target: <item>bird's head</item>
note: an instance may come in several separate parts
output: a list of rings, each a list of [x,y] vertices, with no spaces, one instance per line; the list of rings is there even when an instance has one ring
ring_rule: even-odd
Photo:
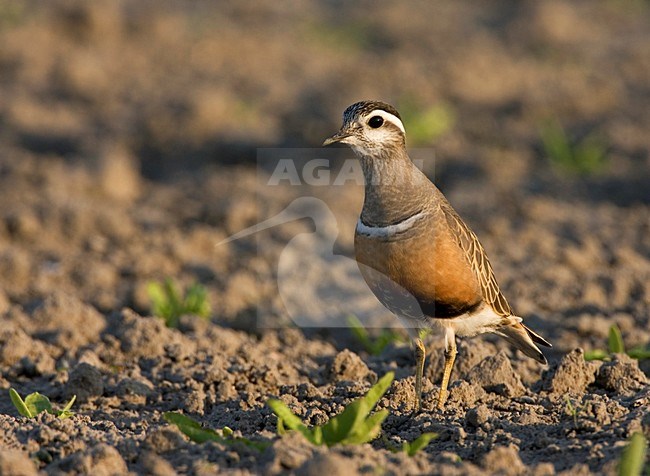
[[[361,101],[350,106],[343,112],[343,124],[339,132],[324,141],[323,145],[326,146],[337,142],[349,145],[357,154],[363,157],[381,156],[393,149],[405,147],[405,130],[398,111],[390,105],[379,101]]]

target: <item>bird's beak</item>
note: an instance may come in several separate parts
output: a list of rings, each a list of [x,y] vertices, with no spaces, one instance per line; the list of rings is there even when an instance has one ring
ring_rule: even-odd
[[[350,134],[342,130],[340,131],[334,135],[326,139],[325,140],[322,145],[325,146],[331,145],[331,144],[339,142],[343,142],[346,138],[350,137]]]

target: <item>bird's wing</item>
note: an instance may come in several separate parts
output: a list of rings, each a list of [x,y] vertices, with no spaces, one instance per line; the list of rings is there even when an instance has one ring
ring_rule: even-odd
[[[441,202],[441,209],[450,228],[459,245],[464,252],[473,271],[479,281],[484,299],[493,309],[496,313],[502,316],[507,317],[512,315],[512,311],[505,297],[500,290],[491,265],[483,247],[474,233],[464,222],[447,201],[443,199]]]

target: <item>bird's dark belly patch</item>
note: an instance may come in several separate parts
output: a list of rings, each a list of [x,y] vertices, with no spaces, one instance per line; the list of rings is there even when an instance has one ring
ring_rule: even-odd
[[[424,316],[439,318],[453,318],[477,310],[481,303],[479,302],[472,303],[454,302],[430,301],[418,300],[418,303]]]

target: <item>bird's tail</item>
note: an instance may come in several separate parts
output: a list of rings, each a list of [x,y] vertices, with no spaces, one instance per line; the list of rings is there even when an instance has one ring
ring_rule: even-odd
[[[518,322],[502,326],[496,332],[521,351],[526,355],[534,359],[543,364],[548,362],[536,344],[548,347],[553,347],[550,343],[527,327],[522,322]]]

